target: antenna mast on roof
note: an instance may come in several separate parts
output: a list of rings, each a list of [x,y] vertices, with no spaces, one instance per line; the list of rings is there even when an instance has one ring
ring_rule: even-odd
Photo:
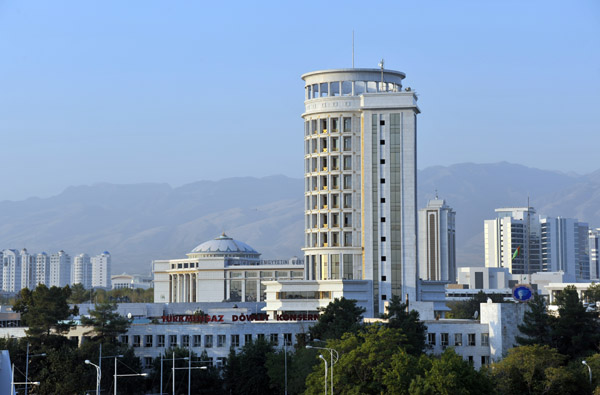
[[[355,66],[354,61],[354,29],[352,32],[352,68],[356,67]]]
[[[381,69],[381,85],[380,90],[383,90],[384,76],[383,77],[384,63],[384,59],[382,58],[379,64],[379,65]]]

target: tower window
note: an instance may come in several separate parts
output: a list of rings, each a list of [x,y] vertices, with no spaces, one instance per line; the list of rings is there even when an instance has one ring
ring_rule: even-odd
[[[385,144],[385,140],[380,140],[380,144],[383,145]]]
[[[386,201],[386,199],[384,198],[380,198],[380,202],[383,203],[387,202]]]
[[[380,222],[386,222],[386,217],[381,217],[380,220]]]
[[[385,159],[380,159],[380,164],[385,164]]]
[[[381,298],[382,300],[386,300],[387,299],[386,295],[382,294]]]
[[[381,277],[381,281],[386,281],[387,279],[388,278],[384,275],[382,276]]]
[[[381,126],[385,125],[385,120],[380,120],[380,125],[383,125]]]
[[[386,256],[381,256],[381,261],[386,261]]]
[[[380,181],[380,183],[384,184],[385,182],[385,178],[381,178]]]
[[[386,241],[386,237],[384,236],[381,237],[381,242],[385,242]]]

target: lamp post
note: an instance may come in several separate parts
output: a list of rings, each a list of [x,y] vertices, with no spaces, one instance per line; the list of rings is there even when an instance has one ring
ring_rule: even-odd
[[[326,350],[330,352],[330,357],[331,357],[330,361],[331,389],[331,395],[333,395],[334,388],[333,371],[333,365],[338,362],[339,358],[339,354],[337,350],[331,348],[306,345],[307,350],[308,349],[315,349]],[[319,341],[321,340],[315,339],[312,341]],[[335,355],[335,359],[334,361],[334,357]]]
[[[163,355],[161,352],[161,367],[160,386],[160,395],[164,394],[163,393],[163,362],[165,359],[164,360]],[[173,361],[178,360],[188,360],[188,357],[185,357],[181,358],[173,358]],[[174,394],[174,389],[173,392]],[[168,362],[168,359],[167,360]]]
[[[322,354],[321,355],[320,353],[319,358],[323,360],[325,365],[324,385],[324,394],[327,395],[327,369],[328,367],[326,359],[324,358]]]
[[[45,357],[47,353],[44,353],[29,355],[29,348],[30,344],[28,342],[27,345],[26,358],[25,387],[25,395],[28,395],[28,374],[29,358],[38,356]]]
[[[97,395],[100,395],[100,385],[101,371],[99,366],[93,363],[89,360],[85,360],[85,364],[91,365],[95,367],[97,372],[97,376],[96,391]]]
[[[592,372],[591,368],[584,359],[582,362],[583,366],[584,365],[588,368],[589,372],[589,377],[590,387],[592,384]]]
[[[117,395],[117,378],[120,377],[124,377],[147,376],[147,373],[143,373],[123,374],[117,374],[117,365],[118,359],[117,361],[117,356],[115,356],[115,364],[114,383],[114,395]]]

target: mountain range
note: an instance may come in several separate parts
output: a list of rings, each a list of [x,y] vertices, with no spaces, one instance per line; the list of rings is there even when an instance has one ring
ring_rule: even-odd
[[[166,184],[154,183],[119,185],[109,183],[70,187],[54,197],[0,202],[0,248],[28,249],[32,253],[45,251],[51,253],[63,249],[73,256],[82,252],[92,255],[108,250],[113,256],[113,273],[150,273],[152,259],[180,258],[202,242],[215,237],[223,232],[254,247],[266,259],[284,259],[302,255],[304,219],[303,180],[281,176],[272,176],[261,178],[246,177],[225,179],[218,181],[201,181],[174,188]],[[495,218],[494,208],[527,206],[527,198],[540,215],[577,218],[593,227],[600,227],[600,170],[586,175],[570,174],[538,169],[503,162],[492,164],[476,164],[468,163],[427,168],[418,172],[418,203],[419,209],[437,195],[456,211],[457,261],[459,266],[483,266],[483,220]]]

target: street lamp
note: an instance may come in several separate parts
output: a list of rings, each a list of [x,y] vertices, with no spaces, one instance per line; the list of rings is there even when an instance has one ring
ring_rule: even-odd
[[[322,354],[321,355],[320,353],[319,358],[323,360],[325,365],[324,385],[324,394],[327,395],[327,371],[328,367],[326,359],[324,358]]]
[[[163,359],[163,355],[161,352],[161,365],[160,384],[160,395],[164,394],[163,393],[163,363],[164,357]],[[181,358],[173,358],[173,362],[175,360],[188,360],[188,357],[185,357]]]
[[[147,376],[147,373],[143,373],[125,374],[117,374],[117,365],[118,359],[117,361],[117,356],[115,356],[115,364],[114,383],[114,395],[117,395],[117,378],[120,377],[126,377],[143,376]]]
[[[337,350],[331,348],[306,345],[307,350],[308,349],[315,349],[326,350],[330,352],[330,357],[331,357],[330,361],[331,379],[331,394],[333,395],[334,386],[333,371],[333,365],[338,362],[339,358],[339,354]],[[312,340],[315,341],[320,341],[322,340],[316,339]],[[335,355],[335,359],[334,361],[334,357]]]
[[[587,366],[587,367],[589,371],[589,375],[590,387],[592,384],[592,372],[591,368],[584,359],[582,362],[583,365]]]
[[[97,395],[100,395],[100,385],[101,371],[99,366],[93,363],[89,360],[84,360],[85,364],[91,365],[95,367],[97,371],[97,376],[96,391]]]
[[[30,344],[28,343],[27,342],[26,363],[25,382],[25,395],[29,394],[28,393],[28,376],[29,358],[32,357],[38,357],[36,356],[45,357],[46,353],[35,354],[31,355],[29,353],[29,348]]]

